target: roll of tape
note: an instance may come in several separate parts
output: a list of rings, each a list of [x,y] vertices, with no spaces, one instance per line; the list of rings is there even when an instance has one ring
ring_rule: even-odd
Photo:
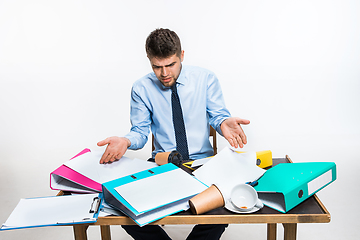
[[[172,163],[177,166],[179,166],[182,164],[183,160],[182,155],[177,151],[176,150],[169,152],[165,152],[157,153],[155,157],[155,162],[159,165],[163,165],[168,163]]]

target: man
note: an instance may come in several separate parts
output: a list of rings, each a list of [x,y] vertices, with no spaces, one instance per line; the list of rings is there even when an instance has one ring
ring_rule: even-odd
[[[181,48],[180,40],[176,33],[167,29],[157,29],[150,34],[146,41],[146,50],[153,72],[145,76],[134,83],[131,96],[131,119],[132,127],[130,132],[123,137],[111,137],[99,142],[99,146],[108,145],[99,163],[110,163],[122,157],[128,149],[140,149],[146,144],[150,129],[154,136],[155,150],[152,154],[153,158],[159,152],[166,152],[177,150],[183,155],[184,159],[196,159],[208,157],[213,155],[213,150],[209,141],[209,124],[220,134],[225,137],[232,147],[241,147],[248,142],[240,124],[250,124],[249,120],[232,117],[226,108],[218,79],[211,71],[197,67],[183,66],[184,52]],[[148,225],[141,227],[135,226],[121,226],[135,239],[170,239],[163,229],[158,226]],[[186,239],[219,239],[227,225],[197,225]]]

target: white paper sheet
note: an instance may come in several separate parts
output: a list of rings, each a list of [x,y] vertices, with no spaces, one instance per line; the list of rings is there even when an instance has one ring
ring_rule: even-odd
[[[179,200],[199,193],[205,190],[208,187],[181,169],[174,170],[142,179],[117,187],[115,189],[123,198],[139,212],[147,211]]]
[[[191,167],[195,167],[203,165],[208,162],[211,158],[209,156],[208,158],[198,159],[193,162],[191,166]]]
[[[3,229],[10,228],[19,228],[33,226],[43,226],[77,222],[81,222],[85,219],[91,219],[95,213],[89,213],[93,199],[100,194],[85,194],[83,195],[69,196],[47,197],[41,198],[21,199],[7,220],[3,225]]]
[[[125,157],[123,157],[119,160],[110,164],[99,164],[103,151],[91,151],[64,163],[68,167],[81,174],[99,183],[103,183],[141,171],[149,169],[158,165],[156,163],[150,162],[144,160],[136,159],[132,159]]]
[[[229,198],[231,191],[234,186],[238,184],[256,180],[264,174],[265,170],[261,168],[256,165],[256,153],[254,152],[243,153],[239,154],[229,148],[225,148],[206,163],[201,167],[193,172],[194,176],[201,181],[208,185],[214,184],[218,186],[223,195],[225,193],[225,200]]]

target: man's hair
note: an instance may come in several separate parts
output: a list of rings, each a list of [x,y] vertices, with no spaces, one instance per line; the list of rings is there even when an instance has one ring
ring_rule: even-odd
[[[175,54],[179,57],[181,56],[181,45],[180,40],[178,36],[175,32],[168,29],[165,29],[159,28],[150,33],[146,40],[146,52],[148,57],[151,58],[155,57],[158,58],[167,58]]]

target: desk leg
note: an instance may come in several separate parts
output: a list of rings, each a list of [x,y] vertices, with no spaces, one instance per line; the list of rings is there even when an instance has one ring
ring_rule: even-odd
[[[275,223],[268,223],[267,226],[267,240],[276,240],[277,234],[277,224]]]
[[[78,224],[73,226],[74,236],[75,240],[87,240],[87,229],[89,226],[90,225]]]
[[[111,236],[110,227],[109,225],[100,225],[101,235],[101,239],[104,240],[111,240]]]
[[[295,223],[283,223],[284,229],[284,240],[296,240],[297,224]]]

